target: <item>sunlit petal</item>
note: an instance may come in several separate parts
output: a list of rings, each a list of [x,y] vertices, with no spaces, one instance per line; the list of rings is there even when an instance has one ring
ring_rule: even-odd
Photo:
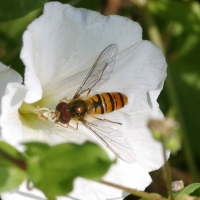
[[[31,103],[40,99],[42,90],[40,87],[40,83],[43,88],[50,84],[51,86],[56,84],[56,82],[73,76],[91,67],[98,56],[102,51],[105,48],[110,44],[117,43],[120,51],[124,50],[131,45],[133,45],[142,40],[141,36],[141,28],[139,24],[129,19],[117,16],[112,16],[106,17],[101,15],[97,12],[74,8],[69,5],[64,5],[57,2],[51,2],[45,5],[44,14],[28,26],[23,36],[24,44],[21,53],[21,58],[26,66],[25,75],[25,83],[29,89],[26,99],[27,102]],[[84,73],[79,77],[81,81],[85,77]],[[67,94],[67,83],[65,87]]]

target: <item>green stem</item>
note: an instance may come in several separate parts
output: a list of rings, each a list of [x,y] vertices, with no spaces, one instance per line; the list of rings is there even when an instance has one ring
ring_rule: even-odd
[[[6,152],[2,149],[0,147],[0,155],[6,159],[7,160],[13,163],[21,169],[25,171],[26,171],[27,167],[25,161],[18,159],[15,158]]]
[[[154,43],[162,50],[164,54],[166,53],[165,50],[164,43],[162,37],[160,33],[157,25],[154,19],[147,9],[142,10],[144,11],[145,18],[147,26],[147,29],[150,40]]]
[[[170,168],[169,161],[167,161],[166,155],[166,151],[164,145],[164,141],[162,141],[163,155],[165,164],[164,166],[166,177],[168,191],[168,195],[170,198],[170,200],[174,200],[173,193],[171,185],[172,183],[171,172]]]
[[[100,182],[99,180],[100,183],[110,186],[126,191],[136,196],[137,196],[151,200],[167,200],[166,198],[152,194],[145,192],[140,191],[133,189],[129,188],[116,184],[101,180]]]

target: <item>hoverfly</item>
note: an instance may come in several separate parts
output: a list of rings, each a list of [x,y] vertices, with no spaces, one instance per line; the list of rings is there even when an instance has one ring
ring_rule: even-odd
[[[75,94],[72,100],[69,101],[65,98],[61,100],[53,111],[51,109],[51,117],[47,117],[53,119],[55,123],[66,128],[70,127],[78,130],[78,122],[80,122],[88,129],[97,136],[100,141],[105,145],[117,156],[123,160],[129,163],[133,163],[135,160],[134,155],[130,146],[128,142],[124,136],[112,123],[121,124],[117,122],[113,122],[107,119],[101,119],[93,115],[98,114],[102,114],[110,112],[118,109],[126,105],[128,101],[128,99],[124,94],[115,92],[116,93],[109,93],[97,94],[89,98],[88,97],[89,93],[94,90],[101,89],[103,85],[108,80],[109,80],[114,70],[116,61],[118,54],[118,45],[112,44],[105,48],[102,52],[97,59]],[[85,117],[90,113],[92,117],[96,119],[95,122],[88,122]],[[77,121],[77,128],[72,127],[69,123],[71,119]],[[79,96],[84,93],[85,93],[86,91],[87,93],[85,100]]]

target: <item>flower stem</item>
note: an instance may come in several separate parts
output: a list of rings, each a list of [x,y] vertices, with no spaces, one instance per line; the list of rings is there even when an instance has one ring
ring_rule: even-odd
[[[26,162],[20,159],[17,159],[12,156],[6,152],[2,149],[0,147],[0,155],[2,155],[2,157],[3,157],[7,160],[13,163],[21,169],[25,171],[26,171],[27,167]]]
[[[147,8],[144,8],[144,12],[146,21],[148,34],[151,41],[157,45],[163,52],[165,54],[166,52],[163,40],[158,28],[158,27],[154,19],[150,13]]]
[[[152,194],[145,192],[140,191],[133,189],[129,188],[116,184],[112,183],[102,180],[98,182],[100,182],[100,183],[114,187],[128,192],[136,196],[137,196],[151,200],[168,200],[165,198],[160,196],[154,195],[156,194]]]
[[[170,161],[167,161],[166,155],[166,151],[164,145],[164,141],[162,142],[163,154],[165,164],[164,166],[166,177],[168,192],[168,196],[169,196],[171,200],[174,200],[173,193],[171,185],[172,184],[171,173],[169,162]]]

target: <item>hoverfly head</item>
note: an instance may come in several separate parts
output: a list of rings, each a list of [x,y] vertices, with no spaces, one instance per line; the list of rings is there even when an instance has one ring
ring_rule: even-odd
[[[60,123],[65,124],[66,124],[70,121],[71,117],[70,112],[68,106],[68,104],[64,102],[59,103],[56,107],[56,111],[59,112],[57,119]]]

